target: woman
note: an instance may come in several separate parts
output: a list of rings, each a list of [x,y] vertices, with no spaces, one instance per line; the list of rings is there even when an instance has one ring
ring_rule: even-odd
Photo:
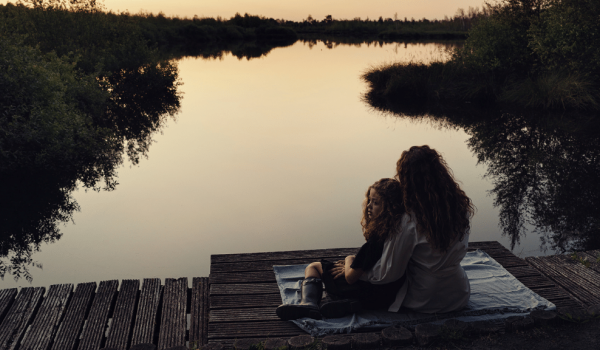
[[[389,307],[389,311],[397,311],[402,307],[423,313],[440,313],[454,311],[466,307],[470,294],[470,287],[468,279],[460,264],[467,251],[470,226],[470,220],[475,212],[472,202],[460,188],[443,158],[436,151],[426,146],[412,146],[408,151],[404,151],[397,163],[396,178],[400,183],[403,190],[403,201],[406,212],[400,225],[401,234],[395,245],[396,251],[382,257],[382,263],[369,274],[362,277],[368,279],[384,278],[388,275],[406,274],[406,282],[397,294],[396,299]]]
[[[429,313],[448,312],[464,308],[469,300],[470,290],[468,279],[460,264],[467,250],[470,222],[474,209],[470,200],[460,188],[443,158],[434,150],[426,146],[415,146],[403,152],[397,163],[396,178],[399,183],[403,214],[396,224],[396,232],[387,236],[382,249],[370,249],[368,260],[376,260],[375,264],[367,270],[354,266],[355,256],[348,256],[344,261],[333,264],[313,263],[307,267],[302,288],[302,302],[297,305],[281,305],[276,312],[283,319],[292,319],[304,317],[320,318],[321,313],[326,317],[337,317],[357,310],[357,295],[364,297],[364,283],[360,284],[358,289],[347,288],[358,281],[369,282],[365,285],[394,285],[397,291],[387,306],[387,311],[396,312],[402,307],[415,311]],[[340,300],[319,306],[322,291],[320,278],[334,277],[335,284],[330,289],[337,289]],[[363,254],[364,245],[356,256]],[[328,293],[330,287],[326,284]]]

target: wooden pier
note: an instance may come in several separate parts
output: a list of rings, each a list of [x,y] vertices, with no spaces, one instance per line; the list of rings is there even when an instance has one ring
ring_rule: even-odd
[[[358,248],[351,249],[334,249],[263,253],[215,255],[211,256],[208,333],[208,342],[221,342],[228,346],[248,340],[257,342],[270,338],[287,338],[305,333],[291,322],[279,320],[275,313],[276,307],[281,304],[281,299],[273,271],[272,266],[310,263],[321,259],[336,260],[356,253]],[[581,306],[581,299],[574,298],[567,290],[554,281],[547,278],[525,260],[517,257],[499,243],[495,242],[469,242],[469,250],[481,249],[492,257],[525,285],[543,297],[560,307]]]
[[[300,251],[215,255],[211,257],[210,277],[193,278],[191,289],[187,278],[166,279],[163,286],[160,279],[109,281],[87,283],[54,285],[46,289],[42,287],[0,290],[0,349],[23,350],[93,350],[106,348],[126,350],[137,344],[152,343],[162,350],[178,346],[198,347],[208,343],[221,343],[229,347],[235,344],[257,342],[270,338],[287,338],[305,333],[292,323],[278,319],[274,311],[281,301],[272,266],[308,263],[322,259],[336,260],[357,252],[357,248]],[[578,253],[578,261],[566,256],[531,257],[523,259],[517,257],[497,242],[472,242],[468,250],[481,249],[489,254],[525,285],[559,307],[583,307],[600,303],[600,265],[597,261],[600,251]]]
[[[192,278],[192,288],[188,288],[188,278],[173,279],[167,278],[163,286],[160,279],[144,279],[140,288],[140,280],[123,280],[120,285],[116,280],[101,282],[98,287],[95,282],[78,284],[74,291],[73,284],[51,285],[47,292],[43,287],[22,288],[18,294],[16,288],[0,290],[0,350],[96,350],[101,348],[128,349],[133,345],[144,343],[156,344],[159,350],[189,344],[206,344],[208,311],[208,278]]]

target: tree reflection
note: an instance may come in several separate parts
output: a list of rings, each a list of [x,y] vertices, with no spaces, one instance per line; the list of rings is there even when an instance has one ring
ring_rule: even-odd
[[[528,118],[509,113],[505,113],[492,120],[471,125],[466,128],[471,136],[468,143],[480,162],[488,166],[487,175],[494,183],[492,193],[495,197],[494,204],[500,208],[500,224],[504,231],[511,239],[511,249],[524,231],[524,223],[530,222],[542,236],[543,242],[560,251],[597,249],[600,245],[599,227],[600,211],[600,141],[598,135],[588,130],[598,130],[597,123],[581,121]],[[569,123],[585,124],[576,129],[570,128]]]
[[[383,45],[393,45],[395,50],[402,49],[406,49],[408,44],[415,45],[429,45],[434,47],[434,51],[446,52],[463,46],[465,40],[409,40],[403,41],[379,39],[375,40],[370,38],[352,37],[343,37],[331,35],[318,35],[304,34],[298,39],[304,44],[311,48],[322,42],[329,50],[339,46],[370,47],[383,47]]]
[[[562,252],[574,250],[588,250],[600,248],[600,133],[600,122],[581,116],[563,116],[541,115],[531,112],[514,112],[482,110],[473,108],[453,109],[430,108],[424,105],[401,105],[394,101],[388,101],[371,90],[364,95],[364,100],[376,110],[404,118],[428,120],[445,127],[464,129],[470,136],[468,144],[480,163],[487,165],[486,177],[493,182],[494,205],[500,209],[499,224],[504,234],[510,237],[512,250],[526,230],[525,225],[530,223],[541,237],[541,246]]]
[[[3,159],[16,159],[0,165],[0,211],[0,277],[10,274],[16,279],[23,277],[31,281],[29,266],[39,266],[32,258],[33,253],[39,250],[42,243],[53,243],[61,238],[60,226],[72,220],[74,212],[80,209],[71,192],[78,187],[97,190],[112,190],[117,186],[116,170],[123,162],[125,153],[133,164],[138,163],[140,158],[147,155],[154,134],[165,126],[169,117],[174,117],[179,110],[181,95],[178,91],[179,82],[177,68],[173,63],[158,61],[106,72],[87,85],[74,85],[69,94],[71,103],[66,110],[74,113],[55,122],[44,115],[36,118],[34,111],[27,111],[23,117],[8,116],[1,120],[0,127],[3,133],[0,143]],[[9,96],[2,105],[15,105],[17,97]],[[98,82],[103,86],[102,93],[98,88]],[[49,89],[42,86],[44,94]],[[90,93],[86,89],[100,92]],[[62,113],[56,113],[58,119]]]
[[[295,43],[295,39],[291,40],[272,40],[250,41],[237,41],[222,43],[208,44],[200,46],[189,46],[173,49],[167,56],[176,58],[191,57],[199,57],[203,59],[210,60],[216,59],[220,60],[228,54],[230,54],[240,60],[244,59],[249,60],[266,56],[275,48],[287,47]]]

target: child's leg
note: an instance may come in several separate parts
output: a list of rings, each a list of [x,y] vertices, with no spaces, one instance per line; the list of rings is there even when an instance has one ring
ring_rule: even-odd
[[[321,299],[323,290],[322,285],[321,276],[323,272],[321,262],[314,262],[309,264],[305,270],[305,278],[302,282],[301,287],[301,301],[297,304],[288,304],[280,305],[276,310],[277,315],[284,320],[293,320],[306,317],[316,319],[321,319],[321,315],[319,311],[319,306]]]
[[[321,262],[314,262],[310,264],[309,264],[305,270],[305,278],[321,278],[322,274],[323,274],[323,270]]]

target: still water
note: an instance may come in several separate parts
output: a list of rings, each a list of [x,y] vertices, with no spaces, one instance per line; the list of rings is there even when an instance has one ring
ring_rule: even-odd
[[[480,165],[466,141],[470,138],[462,129],[447,129],[426,121],[414,121],[381,115],[360,99],[367,86],[359,77],[368,67],[399,60],[443,58],[448,44],[422,43],[367,45],[331,45],[297,42],[292,46],[274,49],[259,59],[240,59],[226,53],[219,59],[184,58],[178,61],[184,96],[181,112],[155,139],[148,157],[135,166],[126,165],[120,169],[117,190],[110,192],[78,191],[73,194],[82,209],[74,215],[74,221],[62,227],[63,237],[56,243],[43,246],[33,259],[43,264],[43,269],[31,268],[34,286],[102,280],[208,276],[211,254],[255,252],[361,246],[363,242],[360,228],[361,204],[367,187],[380,178],[393,176],[397,159],[409,146],[427,144],[441,152],[477,208],[472,224],[471,241],[496,240],[509,247],[509,239],[500,234],[498,213],[488,192],[493,186],[484,176],[487,167]],[[520,256],[546,254],[539,250],[539,236],[529,233],[513,251]],[[1,288],[31,285],[23,279],[15,282],[8,274],[0,284]]]

